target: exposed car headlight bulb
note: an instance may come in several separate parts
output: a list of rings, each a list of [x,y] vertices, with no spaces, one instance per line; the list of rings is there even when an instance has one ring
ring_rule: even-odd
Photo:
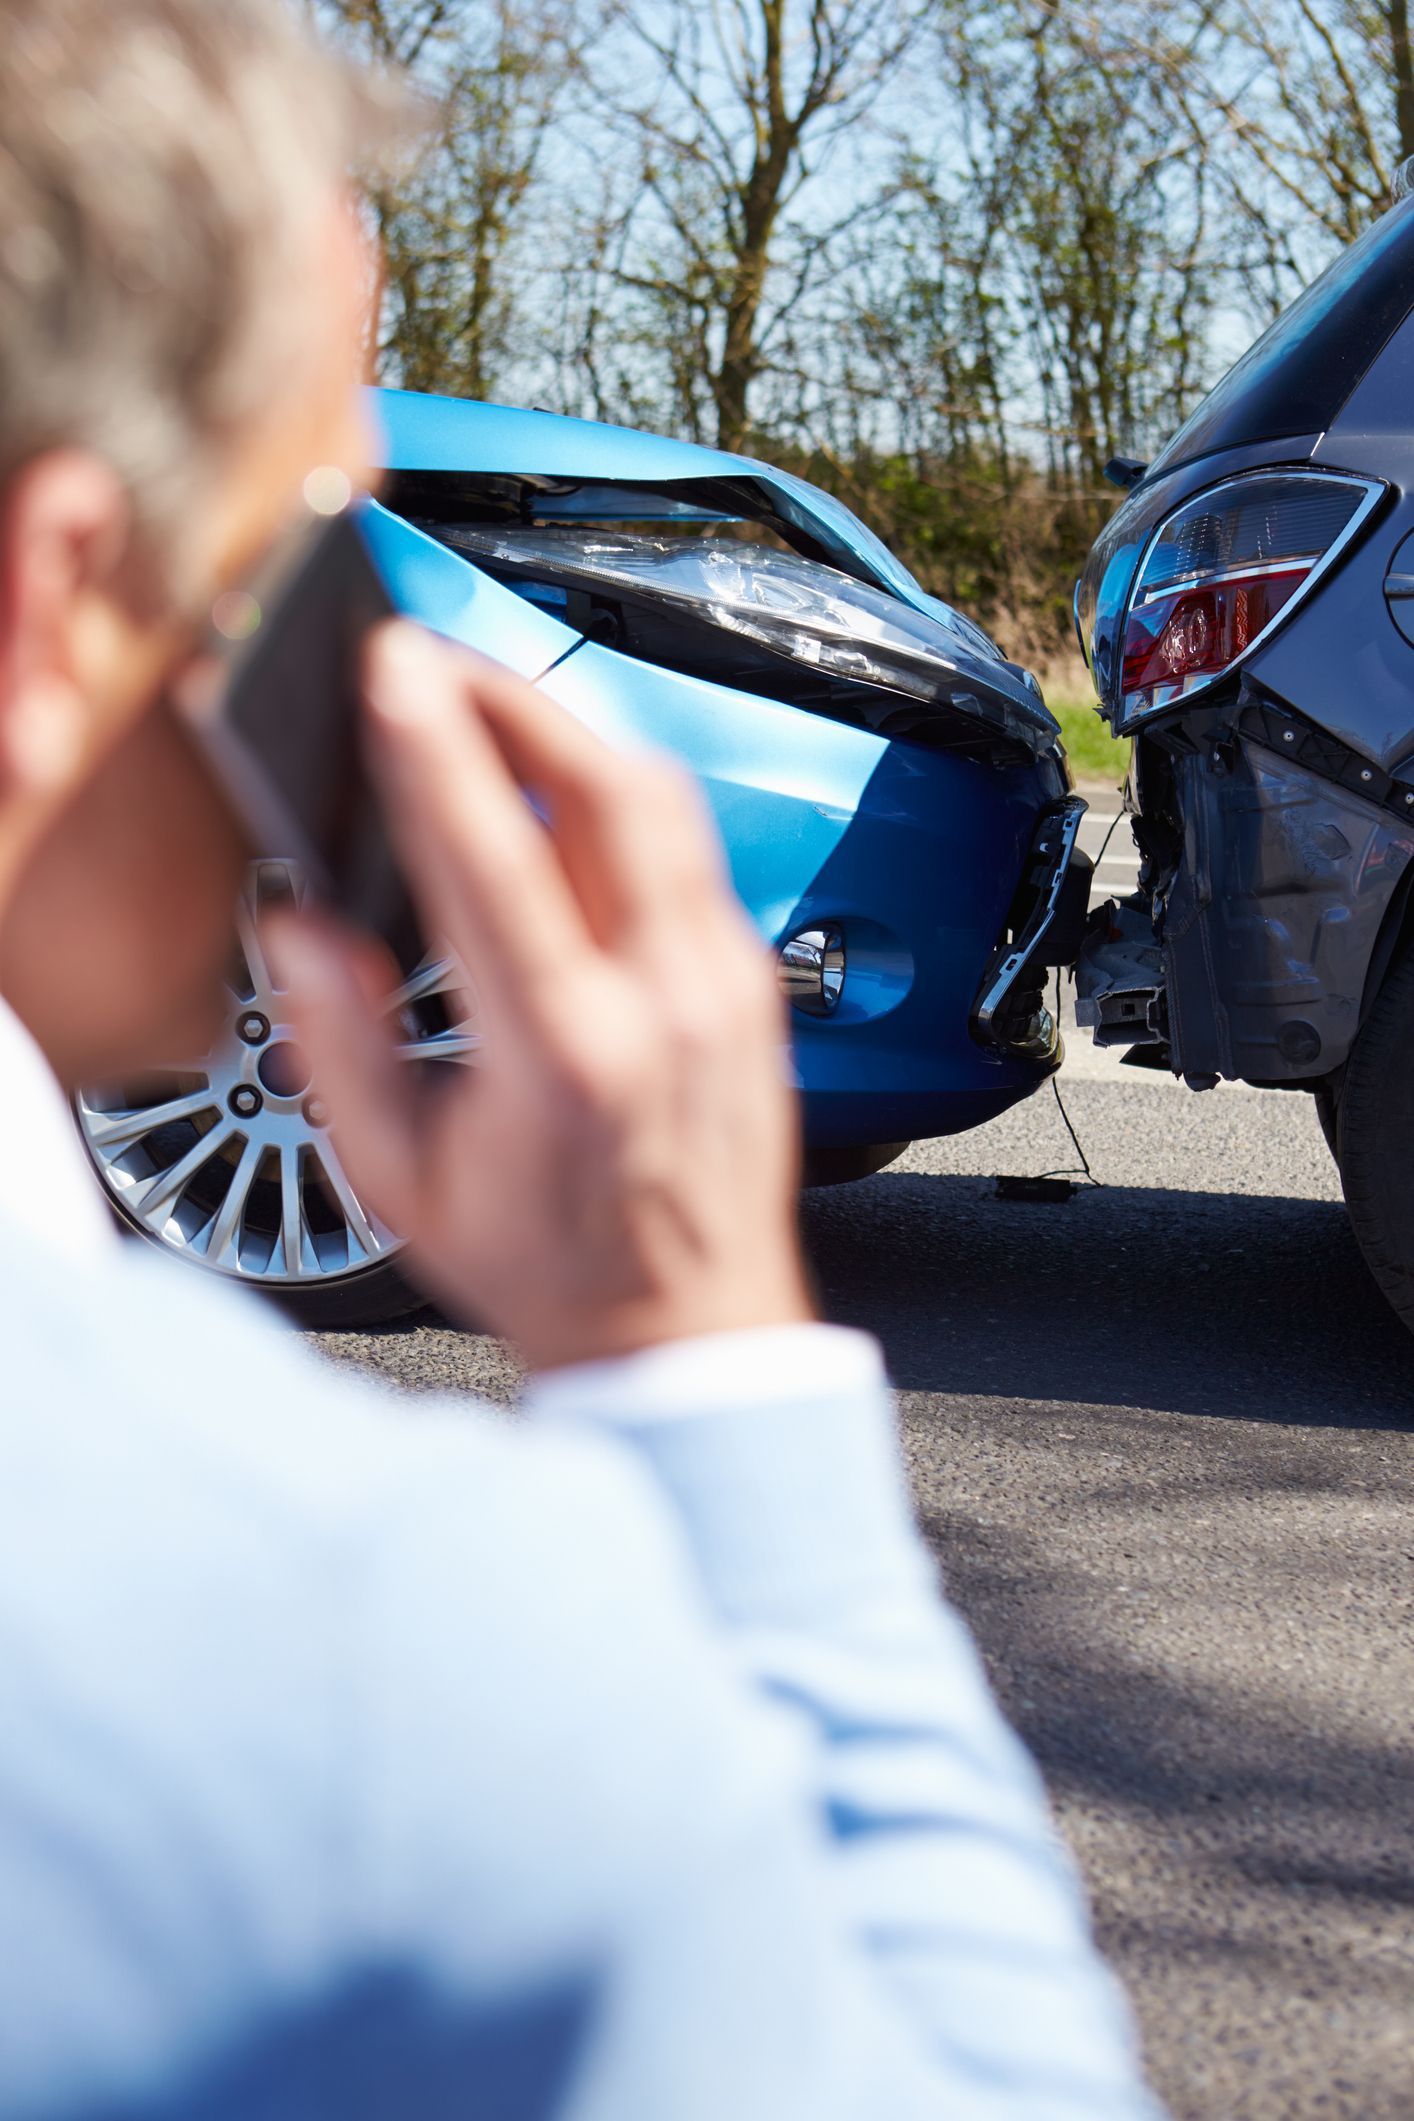
[[[1335,473],[1302,471],[1240,475],[1189,500],[1160,524],[1147,545],[1130,597],[1124,631],[1118,732],[1138,719],[1198,693],[1232,670],[1272,631],[1353,539],[1385,491],[1380,483]]]
[[[811,1016],[826,1017],[834,1012],[842,995],[846,966],[843,934],[837,927],[827,926],[803,929],[785,940],[778,957],[778,978],[783,991],[794,1007]]]
[[[944,702],[955,714],[1040,756],[1056,748],[1059,727],[1033,684],[1007,662],[985,633],[945,605],[922,611],[881,589],[800,554],[721,536],[652,536],[612,529],[484,525],[441,525],[437,534],[448,544],[492,570],[522,581],[628,596],[723,630],[819,675],[929,703]]]

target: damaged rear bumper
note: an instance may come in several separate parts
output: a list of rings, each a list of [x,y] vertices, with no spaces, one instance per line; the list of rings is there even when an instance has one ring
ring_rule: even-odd
[[[1319,1081],[1345,1062],[1403,917],[1414,849],[1414,818],[1402,814],[1405,790],[1391,784],[1366,796],[1357,763],[1336,780],[1310,742],[1320,734],[1284,708],[1246,703],[1246,711],[1169,754],[1170,798],[1182,839],[1171,871],[1156,880],[1153,917],[1144,902],[1106,908],[1092,922],[1077,968],[1077,1016],[1103,1045],[1157,1045],[1173,1071],[1198,1085],[1218,1077],[1276,1086]]]
[[[1263,745],[1239,741],[1226,764],[1202,754],[1181,761],[1175,783],[1185,823],[1184,853],[1170,889],[1163,919],[1163,954],[1173,1063],[1178,1072],[1270,1083],[1318,1078],[1345,1062],[1360,1025],[1368,978],[1395,891],[1414,853],[1411,823]]]

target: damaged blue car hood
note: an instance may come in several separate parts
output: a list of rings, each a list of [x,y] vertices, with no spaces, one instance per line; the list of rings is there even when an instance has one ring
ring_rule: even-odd
[[[928,594],[895,556],[842,502],[806,481],[754,459],[641,431],[539,411],[383,388],[369,392],[384,446],[380,462],[387,471],[521,475],[577,483],[583,491],[562,497],[555,513],[568,522],[579,516],[603,521],[612,514],[612,498],[602,482],[656,486],[730,480],[743,496],[813,539],[830,563],[855,578],[876,585],[917,610],[966,629],[978,654],[999,662],[1004,658],[988,636],[948,605]],[[688,500],[664,501],[663,513],[679,520],[729,520],[727,512]],[[642,520],[644,509],[635,505],[632,518]]]

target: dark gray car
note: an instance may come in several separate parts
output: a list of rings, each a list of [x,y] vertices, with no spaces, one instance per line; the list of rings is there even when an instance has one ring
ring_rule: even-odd
[[[1093,916],[1077,970],[1078,1013],[1101,1044],[1122,1045],[1201,1090],[1223,1077],[1313,1093],[1338,1162],[1355,1232],[1374,1275],[1406,1322],[1414,1326],[1414,440],[1414,198],[1395,205],[1302,294],[1213,391],[1152,465],[1110,468],[1133,491],[1095,544],[1076,594],[1076,623],[1104,713],[1117,733],[1135,737],[1128,801],[1141,858],[1139,891]]]

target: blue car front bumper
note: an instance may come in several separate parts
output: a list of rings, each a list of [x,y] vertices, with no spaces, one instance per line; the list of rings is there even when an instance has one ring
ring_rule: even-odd
[[[1016,1053],[978,1041],[969,1022],[972,1001],[1002,933],[1041,809],[1065,793],[1059,762],[1000,769],[876,737],[793,708],[657,669],[644,669],[589,643],[548,674],[543,687],[614,741],[656,741],[693,763],[717,817],[739,894],[764,936],[775,944],[807,927],[836,926],[845,938],[847,972],[839,1006],[825,1019],[795,1015],[794,1051],[809,1140],[823,1145],[898,1140],[955,1132],[981,1123],[1031,1091],[1052,1070],[1054,1058]],[[684,976],[693,976],[689,941]]]

